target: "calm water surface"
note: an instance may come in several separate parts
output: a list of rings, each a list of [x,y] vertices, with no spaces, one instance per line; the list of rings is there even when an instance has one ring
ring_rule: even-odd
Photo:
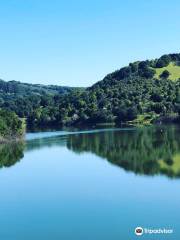
[[[170,228],[174,230],[174,234],[157,236],[143,235],[141,239],[180,239],[180,128],[176,126],[162,126],[137,129],[108,129],[74,132],[60,131],[56,132],[36,133],[27,134],[25,143],[6,145],[0,145],[0,181],[1,185],[0,202],[0,239],[5,240],[57,240],[106,240],[137,239],[134,233],[134,228],[138,226],[153,228]]]

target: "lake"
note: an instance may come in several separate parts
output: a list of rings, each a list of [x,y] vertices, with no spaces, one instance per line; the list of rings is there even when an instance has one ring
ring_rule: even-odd
[[[173,229],[173,234],[163,234],[159,236],[154,234],[144,234],[141,239],[180,239],[180,136],[180,128],[176,126],[162,126],[138,128],[106,129],[92,129],[84,131],[60,131],[27,133],[25,142],[0,146],[0,181],[1,185],[0,204],[0,239],[5,240],[47,240],[107,240],[139,239],[134,233],[134,229],[139,226],[143,228],[159,229],[160,228]]]

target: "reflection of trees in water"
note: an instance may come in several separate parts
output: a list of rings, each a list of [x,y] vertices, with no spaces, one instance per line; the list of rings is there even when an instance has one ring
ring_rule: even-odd
[[[91,152],[106,159],[110,162],[119,166],[127,170],[133,171],[138,174],[143,174],[152,175],[160,173],[163,173],[171,177],[180,177],[180,128],[173,126],[167,126],[165,127],[154,127],[144,128],[133,131],[119,131],[105,132],[90,134],[82,134],[72,135],[68,137],[67,147],[77,153],[86,152]],[[179,165],[174,162],[174,158],[175,154],[179,154]]]
[[[176,126],[167,126],[165,127],[152,127],[133,130],[109,131],[75,134],[64,136],[58,136],[47,138],[36,139],[28,141],[26,145],[26,151],[32,151],[36,149],[41,149],[44,147],[52,147],[57,146],[61,147],[67,146],[67,148],[77,153],[87,152],[91,152],[128,171],[132,171],[138,174],[154,175],[161,173],[171,177],[180,177],[180,128]],[[16,142],[18,143],[4,144],[0,145],[0,167],[8,167],[13,165],[23,157],[23,152],[25,148],[25,144],[22,142]]]
[[[51,137],[46,137],[37,139],[33,139],[28,141],[26,147],[26,151],[32,151],[37,149],[41,149],[47,147],[62,146],[66,146],[67,136],[55,136]]]
[[[16,162],[21,160],[22,157],[23,159],[24,143],[22,142],[12,142],[14,143],[5,144],[1,144],[0,147],[0,168],[5,167],[9,167],[15,164]]]

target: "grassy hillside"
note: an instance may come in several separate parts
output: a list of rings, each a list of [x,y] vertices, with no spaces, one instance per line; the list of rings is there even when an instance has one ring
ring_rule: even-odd
[[[161,68],[154,68],[155,72],[156,70],[155,77],[156,78],[160,79],[160,76],[164,70],[167,70],[170,74],[170,76],[168,78],[174,81],[180,78],[180,66],[177,65],[173,62],[172,62],[168,64],[169,65]]]

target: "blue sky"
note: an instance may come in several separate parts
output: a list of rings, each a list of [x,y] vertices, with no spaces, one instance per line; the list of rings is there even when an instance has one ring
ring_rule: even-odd
[[[124,1],[118,0],[93,0],[89,1],[79,0],[70,1],[66,0],[9,0],[0,2],[0,78],[7,80],[17,80],[25,82],[34,83],[53,84],[75,86],[89,86],[97,81],[102,79],[106,74],[122,67],[133,61],[159,57],[163,54],[168,53],[180,52],[180,19],[179,15],[180,9],[180,0],[175,0],[171,1],[157,0],[146,1],[144,0],[128,0]]]

